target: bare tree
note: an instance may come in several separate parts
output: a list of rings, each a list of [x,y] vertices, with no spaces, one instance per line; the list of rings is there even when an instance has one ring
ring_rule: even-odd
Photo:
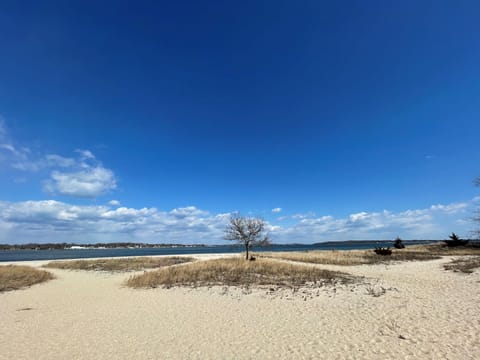
[[[268,236],[265,232],[265,223],[263,219],[250,217],[243,217],[239,215],[233,215],[230,219],[225,232],[225,240],[235,241],[245,246],[246,256],[247,261],[249,258],[249,249],[254,245],[266,245],[270,243]]]

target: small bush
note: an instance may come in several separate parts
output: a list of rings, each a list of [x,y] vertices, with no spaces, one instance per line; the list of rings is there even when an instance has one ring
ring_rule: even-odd
[[[446,245],[449,247],[455,247],[464,246],[468,244],[469,242],[469,240],[463,240],[458,237],[455,233],[453,233],[449,236],[450,240],[445,240]]]
[[[385,248],[379,247],[374,250],[374,251],[377,255],[381,255],[386,256],[392,255],[392,250],[389,248]]]
[[[50,280],[54,278],[53,274],[46,271],[37,269],[28,266],[9,265],[5,266],[0,266],[0,292],[20,289],[36,284],[44,282]]]
[[[403,249],[405,248],[405,244],[404,246],[402,239],[399,237],[397,237],[394,241],[394,242],[393,246],[397,249]]]

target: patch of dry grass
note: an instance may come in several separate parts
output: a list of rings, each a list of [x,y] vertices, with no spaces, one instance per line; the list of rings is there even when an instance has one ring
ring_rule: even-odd
[[[412,252],[429,253],[427,254],[442,256],[452,256],[475,255],[480,255],[480,246],[477,246],[477,244],[469,244],[465,246],[451,247],[446,246],[443,242],[439,244],[423,245],[419,245],[409,246],[407,249]]]
[[[450,263],[444,265],[445,270],[450,270],[455,272],[472,273],[477,269],[480,268],[480,257],[469,257],[465,258],[455,259],[450,262]]]
[[[133,257],[131,258],[111,258],[88,260],[80,260],[58,261],[51,262],[45,265],[46,268],[54,268],[72,270],[103,271],[121,272],[126,271],[135,271],[147,269],[157,268],[195,261],[190,257]]]
[[[300,252],[282,252],[262,253],[262,257],[274,258],[286,260],[317,264],[336,265],[347,266],[384,263],[398,261],[409,261],[428,260],[439,259],[440,257],[422,250],[411,251],[404,249],[399,250],[393,250],[392,255],[387,256],[377,255],[371,250],[349,250],[345,251],[329,250],[324,250]]]
[[[44,282],[50,280],[54,278],[53,274],[46,271],[37,269],[28,266],[10,265],[5,266],[0,266],[0,292],[20,289],[36,284]]]
[[[242,258],[224,258],[197,262],[176,267],[164,268],[143,274],[130,277],[125,285],[135,288],[165,287],[180,286],[208,286],[221,285],[232,286],[269,285],[283,287],[297,287],[314,284],[318,285],[339,282],[344,283],[351,282],[354,278],[345,273],[330,271],[316,268],[311,266],[285,263],[269,259],[258,259],[254,261],[247,261]]]

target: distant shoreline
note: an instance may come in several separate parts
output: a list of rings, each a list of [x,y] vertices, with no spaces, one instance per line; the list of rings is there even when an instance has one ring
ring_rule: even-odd
[[[236,246],[233,244],[217,244],[213,245],[201,244],[175,244],[163,243],[159,244],[143,243],[130,243],[117,242],[115,243],[98,243],[92,244],[70,243],[37,243],[15,244],[0,244],[0,251],[25,250],[62,250],[93,249],[134,249],[177,248],[219,247],[229,245]],[[319,242],[308,244],[298,243],[278,244],[274,243],[271,245],[280,246],[339,246],[353,244],[362,245],[360,244],[384,243],[393,242],[393,240],[349,240],[345,241],[333,241]],[[423,244],[427,242],[437,242],[443,240],[402,240],[406,245]]]
[[[124,249],[158,248],[195,247],[206,247],[209,245],[199,244],[157,244],[135,243],[101,243],[89,244],[67,243],[29,243],[25,244],[0,244],[0,250],[8,251],[9,250],[64,250],[87,249]]]

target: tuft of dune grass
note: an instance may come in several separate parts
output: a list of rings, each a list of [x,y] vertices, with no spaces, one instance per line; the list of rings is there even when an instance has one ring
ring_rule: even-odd
[[[429,253],[423,250],[417,250],[411,251],[403,249],[401,250],[393,250],[392,255],[387,256],[377,255],[371,250],[349,250],[345,251],[329,250],[324,250],[301,252],[278,252],[264,253],[260,256],[270,258],[309,263],[331,265],[350,266],[368,264],[375,264],[399,261],[419,261],[438,259],[441,257],[437,255]]]
[[[139,275],[132,276],[127,280],[126,285],[135,288],[142,288],[182,286],[212,286],[219,285],[240,287],[254,285],[267,285],[283,287],[298,287],[309,284],[344,283],[351,282],[353,277],[345,273],[325,270],[306,265],[290,264],[268,259],[258,259],[254,261],[247,261],[242,258],[235,257],[201,261],[180,266],[165,268]]]
[[[444,265],[445,270],[450,270],[455,272],[472,273],[476,270],[480,268],[480,257],[469,257],[465,258],[455,259],[450,262],[450,263]]]
[[[135,271],[156,268],[180,264],[194,261],[194,258],[190,257],[133,257],[129,258],[111,258],[88,260],[80,260],[58,261],[50,262],[43,267],[71,270],[103,271],[119,271]]]
[[[22,289],[23,288],[50,280],[54,278],[54,275],[49,272],[42,270],[36,269],[28,266],[12,265],[7,265],[5,266],[0,266],[0,292]]]

